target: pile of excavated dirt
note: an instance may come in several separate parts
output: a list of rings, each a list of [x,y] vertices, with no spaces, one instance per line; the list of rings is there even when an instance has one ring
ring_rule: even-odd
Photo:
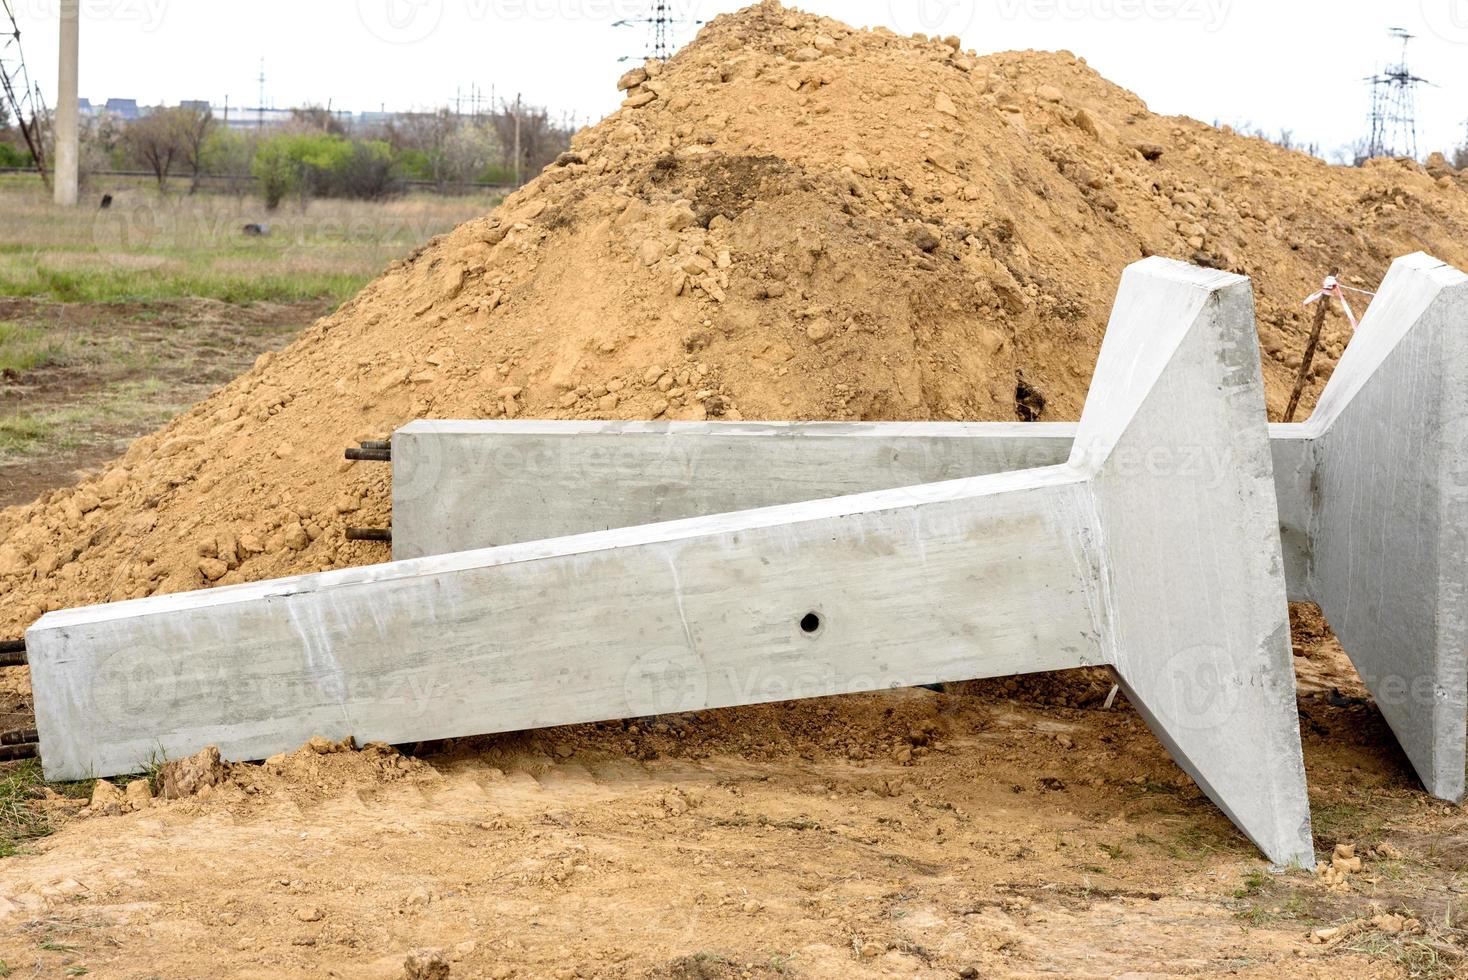
[[[388,468],[340,462],[343,447],[421,417],[1063,420],[1079,416],[1121,269],[1140,257],[1159,253],[1254,276],[1271,410],[1282,411],[1307,325],[1300,301],[1338,263],[1351,283],[1374,285],[1394,256],[1419,249],[1468,265],[1468,198],[1458,175],[1390,160],[1348,170],[1184,118],[1160,118],[1070,54],[1025,52],[978,57],[947,41],[859,30],[767,2],[716,20],[671,61],[628,73],[624,108],[576,137],[572,150],[487,217],[466,224],[390,268],[348,304],[80,484],[0,514],[0,635],[17,635],[46,610],[380,561],[382,546],[345,542],[345,527],[389,522]],[[1331,319],[1312,397],[1347,343],[1344,323]]]

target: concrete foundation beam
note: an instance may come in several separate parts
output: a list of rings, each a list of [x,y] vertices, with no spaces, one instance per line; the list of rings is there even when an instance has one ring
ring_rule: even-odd
[[[1077,423],[856,423],[480,421],[433,420],[410,423],[393,435],[393,558],[402,560],[608,529],[1061,464],[1070,460]],[[1292,600],[1309,601],[1312,446],[1301,425],[1269,425],[1287,579]],[[1225,455],[1191,445],[1158,449],[1146,458],[1127,459],[1123,464],[1137,471],[1175,469],[1203,476],[1226,466]]]
[[[215,743],[229,759],[261,758],[297,745],[312,735],[405,742],[1103,664],[1114,665],[1132,700],[1177,761],[1269,858],[1281,863],[1313,861],[1271,466],[1250,287],[1245,279],[1152,258],[1127,270],[1098,365],[1094,389],[1066,464],[915,486],[50,614],[27,633],[42,756],[51,779],[131,771],[159,753],[175,757]],[[1216,472],[1134,467],[1127,460],[1198,451],[1223,461]]]
[[[1468,544],[1468,357],[1468,287],[1462,274],[1420,253],[1396,262],[1309,422],[1270,426],[1281,539],[1290,598],[1320,603],[1430,793],[1449,801],[1464,799],[1468,713]],[[1075,424],[449,422],[413,422],[393,436],[394,556],[407,558],[687,517],[1058,464],[1070,458]],[[1229,461],[1213,447],[1192,445],[1155,449],[1120,463],[1142,472],[1173,468],[1212,479]]]

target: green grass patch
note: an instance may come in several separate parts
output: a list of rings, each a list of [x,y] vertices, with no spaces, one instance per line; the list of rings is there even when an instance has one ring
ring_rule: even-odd
[[[1270,911],[1260,904],[1252,904],[1234,911],[1234,918],[1244,924],[1246,928],[1259,928],[1271,922],[1274,917]]]
[[[1261,871],[1253,871],[1245,877],[1241,888],[1235,892],[1235,898],[1246,898],[1260,895],[1268,891],[1273,883],[1269,875]]]
[[[0,263],[0,296],[44,299],[62,302],[119,303],[185,299],[197,297],[215,299],[234,304],[257,302],[294,302],[326,299],[340,303],[354,294],[371,279],[371,273],[300,273],[228,274],[208,271],[125,269],[102,268],[70,273],[30,262]]]
[[[9,373],[20,375],[47,366],[64,362],[68,356],[65,343],[49,336],[37,328],[25,327],[10,322],[0,321],[0,374]]]
[[[0,767],[0,859],[23,853],[26,845],[35,840],[50,835],[55,829],[45,812],[36,803],[45,788],[61,796],[79,800],[89,800],[96,780],[84,780],[69,782],[47,782],[44,778],[40,759],[30,759]]]
[[[0,774],[0,858],[10,857],[20,852],[26,843],[50,834],[53,828],[43,812],[34,806],[34,799],[44,783],[39,760],[31,759],[19,763]]]
[[[1322,850],[1329,851],[1331,846],[1340,841],[1358,841],[1378,835],[1383,827],[1383,818],[1360,805],[1349,803],[1312,804],[1312,822],[1316,838],[1323,844]]]
[[[53,431],[52,425],[43,417],[23,414],[14,414],[0,417],[0,461],[7,457],[27,454],[48,440]]]
[[[162,379],[146,378],[112,383],[93,393],[86,404],[25,413],[19,412],[0,416],[0,463],[44,452],[73,449],[94,442],[99,434],[105,435],[119,427],[132,427],[139,423],[155,424],[172,417],[185,406],[172,400],[170,386]]]

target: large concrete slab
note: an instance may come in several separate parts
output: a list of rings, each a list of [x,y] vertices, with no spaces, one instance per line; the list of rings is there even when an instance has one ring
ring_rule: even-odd
[[[401,560],[587,532],[1066,463],[1071,458],[1077,423],[854,423],[482,421],[427,420],[410,423],[393,434],[393,558]],[[1290,598],[1309,601],[1307,564],[1313,459],[1302,425],[1270,425],[1271,446]],[[1135,471],[1175,468],[1200,475],[1217,472],[1227,462],[1221,454],[1194,445],[1122,460]]]
[[[1468,743],[1468,276],[1421,253],[1395,262],[1304,430],[1313,447],[1310,593],[1316,598],[1429,791],[1445,800],[1462,801],[1465,790],[1465,747]]]
[[[216,743],[228,759],[261,758],[318,735],[403,742],[1111,663],[1150,724],[1203,789],[1270,858],[1280,863],[1312,861],[1269,449],[1248,280],[1153,259],[1127,270],[1098,366],[1095,391],[1066,464],[412,560],[380,566],[48,614],[27,635],[43,761],[51,779],[132,771],[157,754],[176,756]],[[1127,461],[1199,451],[1217,454],[1225,465],[1208,474],[1168,465],[1138,470]]]
[[[1279,527],[1290,598],[1320,602],[1430,792],[1455,802],[1463,796],[1468,644],[1464,637],[1468,470],[1468,431],[1463,402],[1468,393],[1463,354],[1468,312],[1462,274],[1423,254],[1396,263],[1309,422],[1269,426]],[[404,558],[685,517],[1056,464],[1070,459],[1075,424],[499,422],[426,421],[410,424],[394,435],[394,555]],[[1135,473],[1174,468],[1202,475],[1218,473],[1229,461],[1212,447],[1186,446],[1118,458]]]

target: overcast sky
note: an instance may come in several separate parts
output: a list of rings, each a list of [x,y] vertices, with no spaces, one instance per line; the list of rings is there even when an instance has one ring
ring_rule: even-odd
[[[645,26],[613,27],[621,18],[645,16],[648,0],[256,0],[234,4],[205,0],[83,0],[81,93],[95,101],[116,96],[152,103],[197,99],[255,106],[263,57],[268,105],[285,107],[310,101],[352,111],[440,106],[477,86],[500,97],[516,93],[584,123],[616,108],[620,56],[643,53],[649,41]],[[1285,127],[1328,152],[1365,134],[1369,95],[1362,79],[1398,57],[1387,30],[1399,25],[1418,35],[1411,48],[1413,70],[1440,86],[1421,88],[1418,111],[1421,152],[1461,145],[1468,112],[1468,0],[808,0],[799,6],[859,25],[884,25],[905,33],[958,34],[979,53],[1021,48],[1070,49],[1115,82],[1140,93],[1154,111],[1275,130]],[[57,0],[12,0],[32,73],[54,104]],[[744,5],[737,0],[671,0],[686,21],[704,20]],[[697,25],[687,22],[677,30],[677,44],[691,39]]]

